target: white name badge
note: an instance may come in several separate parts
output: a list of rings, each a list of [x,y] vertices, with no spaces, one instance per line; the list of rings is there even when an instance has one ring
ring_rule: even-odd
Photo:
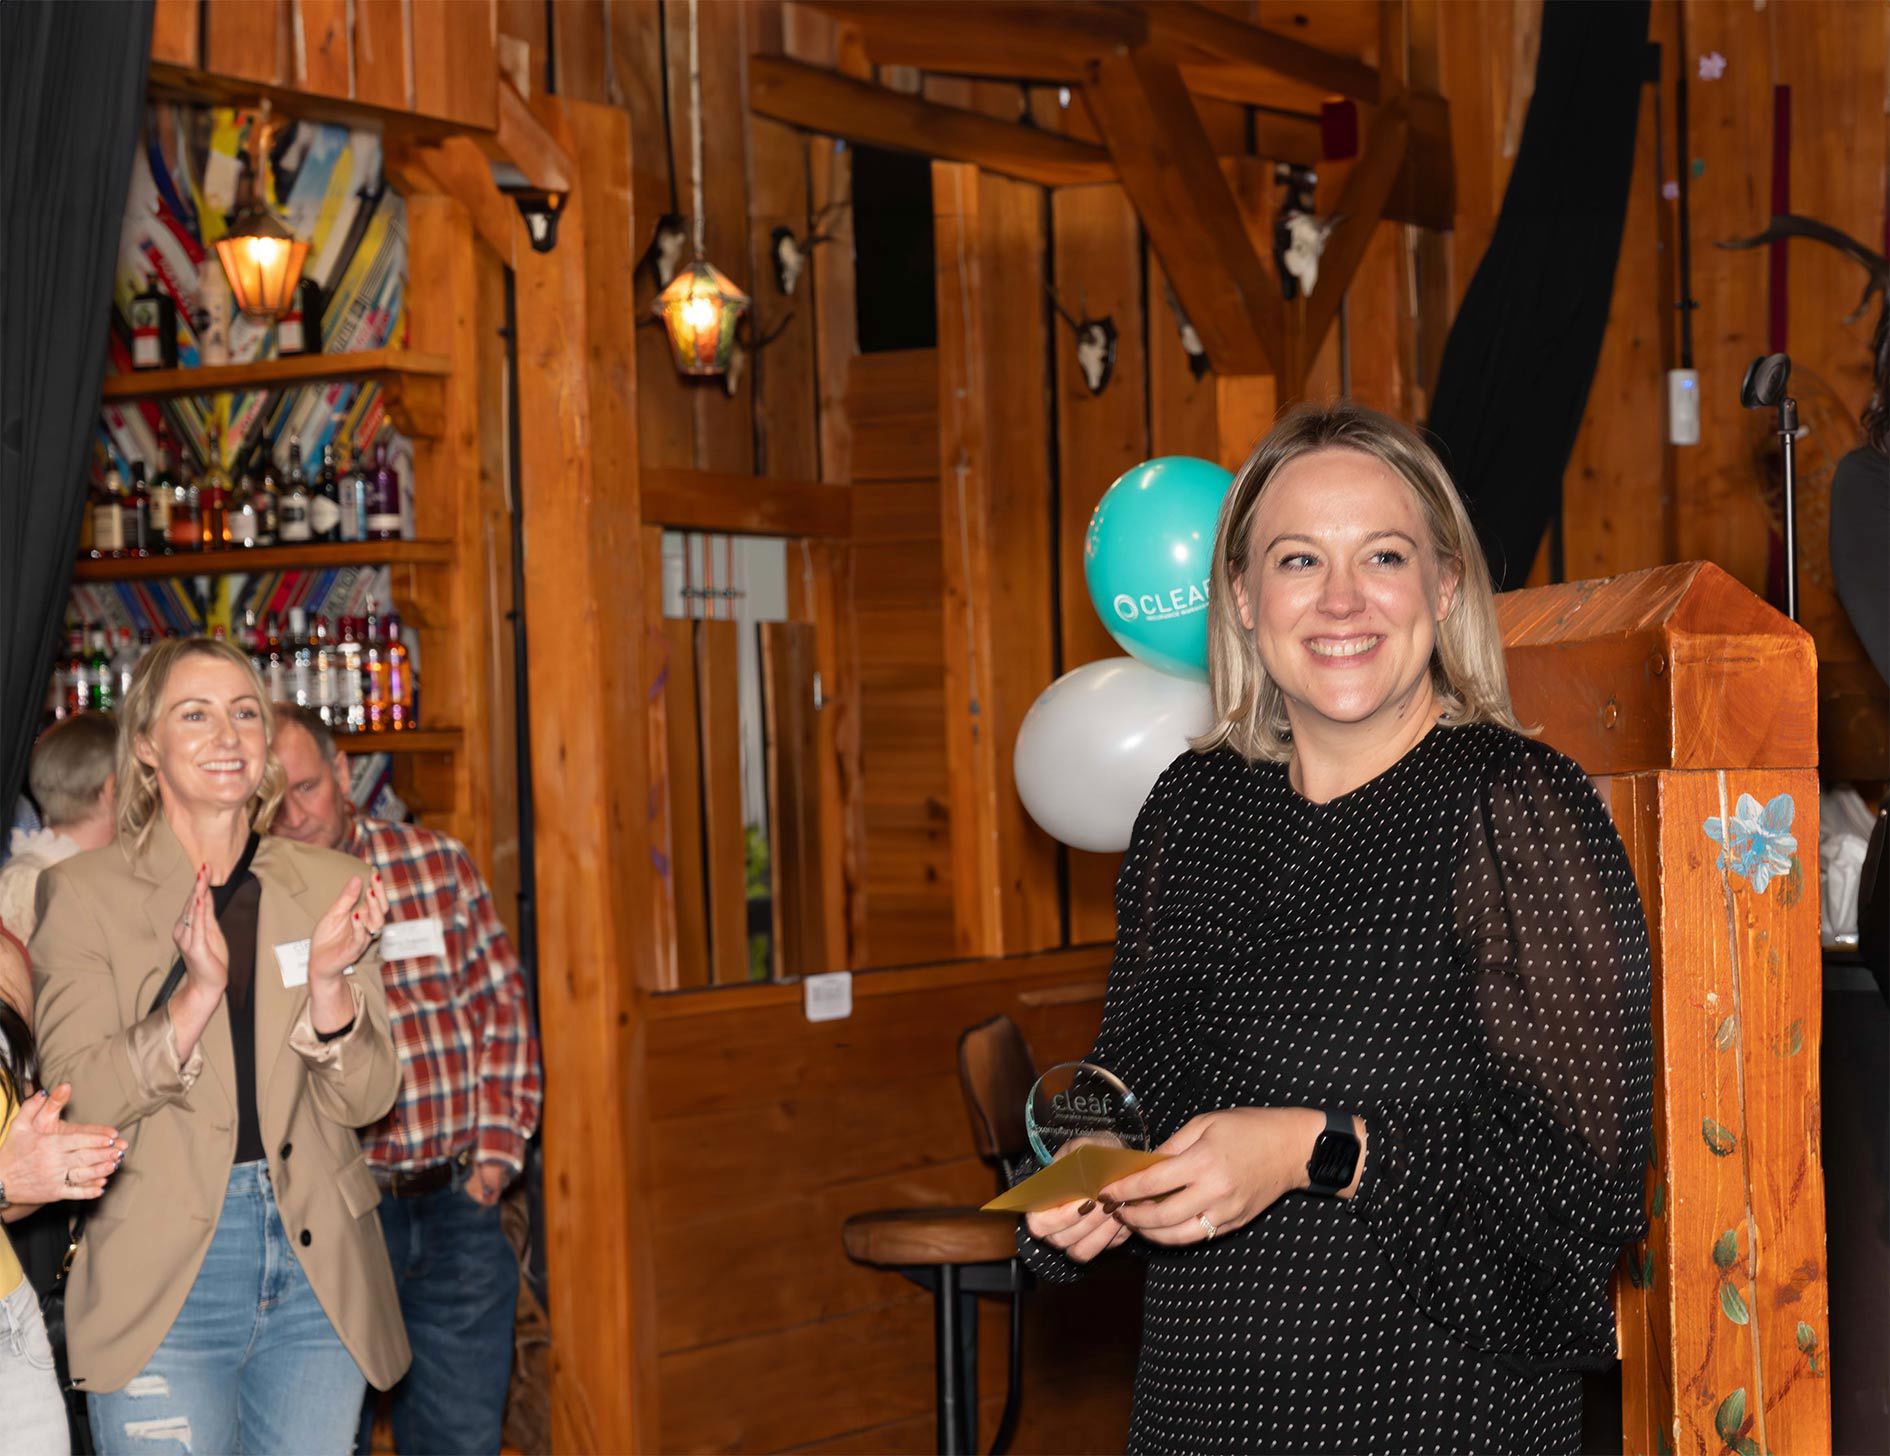
[[[397,961],[427,957],[445,957],[446,951],[440,918],[431,916],[412,920],[390,921],[384,924],[381,936],[381,953],[383,961]]]
[[[307,938],[301,941],[276,944],[274,948],[284,987],[289,988],[304,986],[308,981],[308,962],[311,942]],[[355,969],[352,965],[344,969],[344,974],[353,975]]]

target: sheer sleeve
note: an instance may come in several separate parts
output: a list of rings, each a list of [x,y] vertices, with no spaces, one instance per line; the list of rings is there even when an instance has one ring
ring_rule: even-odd
[[[1117,1073],[1131,1089],[1139,1086],[1133,1059],[1142,1038],[1131,1033],[1141,1019],[1146,980],[1138,974],[1147,963],[1161,887],[1166,874],[1175,766],[1171,766],[1158,781],[1140,811],[1118,876],[1115,893],[1117,924],[1115,951],[1106,988],[1101,1029],[1087,1060]],[[1070,1282],[1081,1276],[1086,1267],[1048,1244],[1032,1237],[1020,1218],[1018,1229],[1018,1249],[1028,1269],[1047,1282]],[[1028,1159],[1024,1168],[1012,1170],[1012,1185],[1036,1170]]]
[[[1644,915],[1623,847],[1594,789],[1574,763],[1538,744],[1519,739],[1513,756],[1493,768],[1466,829],[1454,887],[1455,928],[1475,968],[1481,1044],[1473,1091],[1448,1099],[1395,1099],[1359,1110],[1369,1132],[1366,1168],[1350,1209],[1366,1226],[1421,1309],[1467,1343],[1528,1371],[1604,1364],[1615,1352],[1608,1279],[1620,1247],[1644,1235],[1643,1176],[1651,1148],[1650,958]]]

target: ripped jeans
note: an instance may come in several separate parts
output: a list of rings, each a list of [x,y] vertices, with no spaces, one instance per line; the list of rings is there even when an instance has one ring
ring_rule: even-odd
[[[233,1170],[210,1248],[176,1321],[145,1367],[119,1391],[88,1394],[88,1414],[99,1456],[211,1456],[287,1452],[342,1456],[351,1450],[366,1381],[325,1315],[289,1243],[262,1161],[239,1164]]]
[[[0,1456],[63,1456],[70,1448],[65,1408],[55,1372],[53,1357],[33,1287],[22,1278],[13,1292],[0,1299]]]

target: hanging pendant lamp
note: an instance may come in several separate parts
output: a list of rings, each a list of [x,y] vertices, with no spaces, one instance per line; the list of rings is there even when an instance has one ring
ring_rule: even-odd
[[[311,245],[296,238],[259,202],[257,187],[263,149],[260,140],[267,111],[252,124],[252,149],[240,179],[237,209],[228,232],[215,242],[215,249],[230,286],[234,302],[244,315],[263,322],[273,321],[289,311]]]
[[[751,299],[705,257],[704,238],[701,95],[697,0],[689,0],[689,45],[692,121],[693,202],[693,258],[656,297],[651,309],[666,327],[677,371],[692,377],[724,374],[729,366],[741,317],[750,308]]]

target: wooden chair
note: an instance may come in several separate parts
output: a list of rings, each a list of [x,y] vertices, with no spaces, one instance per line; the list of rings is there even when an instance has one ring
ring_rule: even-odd
[[[1022,1299],[1031,1281],[1016,1254],[1016,1218],[1007,1214],[989,1214],[972,1207],[888,1208],[854,1215],[843,1226],[844,1248],[853,1261],[895,1271],[934,1294],[937,1448],[942,1456],[968,1456],[977,1446],[977,1295],[1002,1293],[1010,1298],[1010,1317],[1007,1397],[991,1449],[994,1456],[1006,1450],[1016,1425],[1021,1390]],[[958,1042],[960,1076],[979,1156],[995,1165],[997,1189],[1008,1187],[1010,1168],[1029,1151],[1022,1109],[1036,1074],[1029,1046],[1011,1018],[1001,1015],[967,1029]]]

